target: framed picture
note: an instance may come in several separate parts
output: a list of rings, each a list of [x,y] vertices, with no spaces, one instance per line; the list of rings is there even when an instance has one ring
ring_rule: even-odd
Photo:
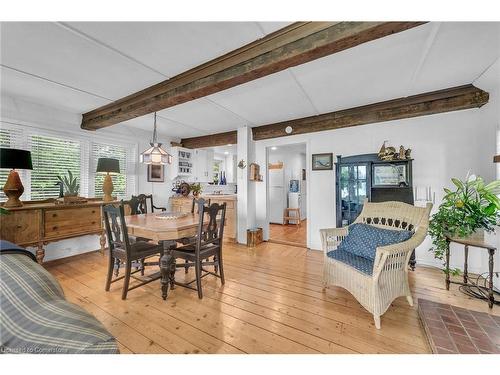
[[[321,154],[313,154],[312,157],[312,170],[332,170],[333,168],[333,154],[331,153],[325,153]]]
[[[164,182],[164,165],[159,165],[149,164],[148,167],[148,182]]]

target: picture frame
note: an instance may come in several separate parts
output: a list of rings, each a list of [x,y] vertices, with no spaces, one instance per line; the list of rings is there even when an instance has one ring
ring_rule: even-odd
[[[164,165],[158,165],[150,164],[148,165],[147,174],[147,181],[150,182],[164,182]]]
[[[320,170],[332,170],[333,168],[333,153],[323,153],[321,154],[313,154],[312,157],[312,169],[313,171]]]

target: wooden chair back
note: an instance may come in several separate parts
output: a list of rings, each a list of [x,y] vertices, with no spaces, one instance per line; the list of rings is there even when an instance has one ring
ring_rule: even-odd
[[[195,213],[195,207],[198,203],[199,199],[195,198],[193,198],[192,203],[191,213]],[[204,204],[208,205],[209,207],[210,205],[211,200],[209,198],[208,201],[204,201]]]
[[[128,258],[131,254],[131,247],[125,220],[124,207],[124,203],[123,201],[118,205],[111,204],[103,206],[104,219],[110,253],[111,255],[114,250],[120,250],[125,252]]]
[[[198,207],[198,211],[199,219],[198,232],[196,240],[196,251],[199,255],[201,248],[211,244],[221,247],[223,236],[226,208],[226,203],[220,204],[214,203],[209,206],[205,205],[205,200],[201,198],[197,201]]]

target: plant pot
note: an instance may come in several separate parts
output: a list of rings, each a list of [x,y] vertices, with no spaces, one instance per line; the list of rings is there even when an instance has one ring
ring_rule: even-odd
[[[75,203],[80,201],[80,198],[76,195],[78,194],[73,194],[75,195],[64,195],[64,203]]]
[[[478,229],[470,235],[466,237],[466,239],[474,241],[484,241],[485,232],[484,229],[480,228],[482,229]]]

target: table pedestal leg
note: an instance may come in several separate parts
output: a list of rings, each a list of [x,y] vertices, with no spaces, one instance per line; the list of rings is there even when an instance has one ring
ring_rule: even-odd
[[[489,249],[489,281],[488,298],[489,296],[488,304],[490,309],[493,308],[494,303],[493,284],[493,273],[494,261],[493,259],[495,250],[493,249]]]
[[[161,282],[162,296],[163,300],[167,299],[169,287],[174,288],[175,277],[176,263],[175,259],[172,255],[172,250],[176,245],[175,241],[163,241],[163,246],[164,250],[163,254],[160,259]]]

